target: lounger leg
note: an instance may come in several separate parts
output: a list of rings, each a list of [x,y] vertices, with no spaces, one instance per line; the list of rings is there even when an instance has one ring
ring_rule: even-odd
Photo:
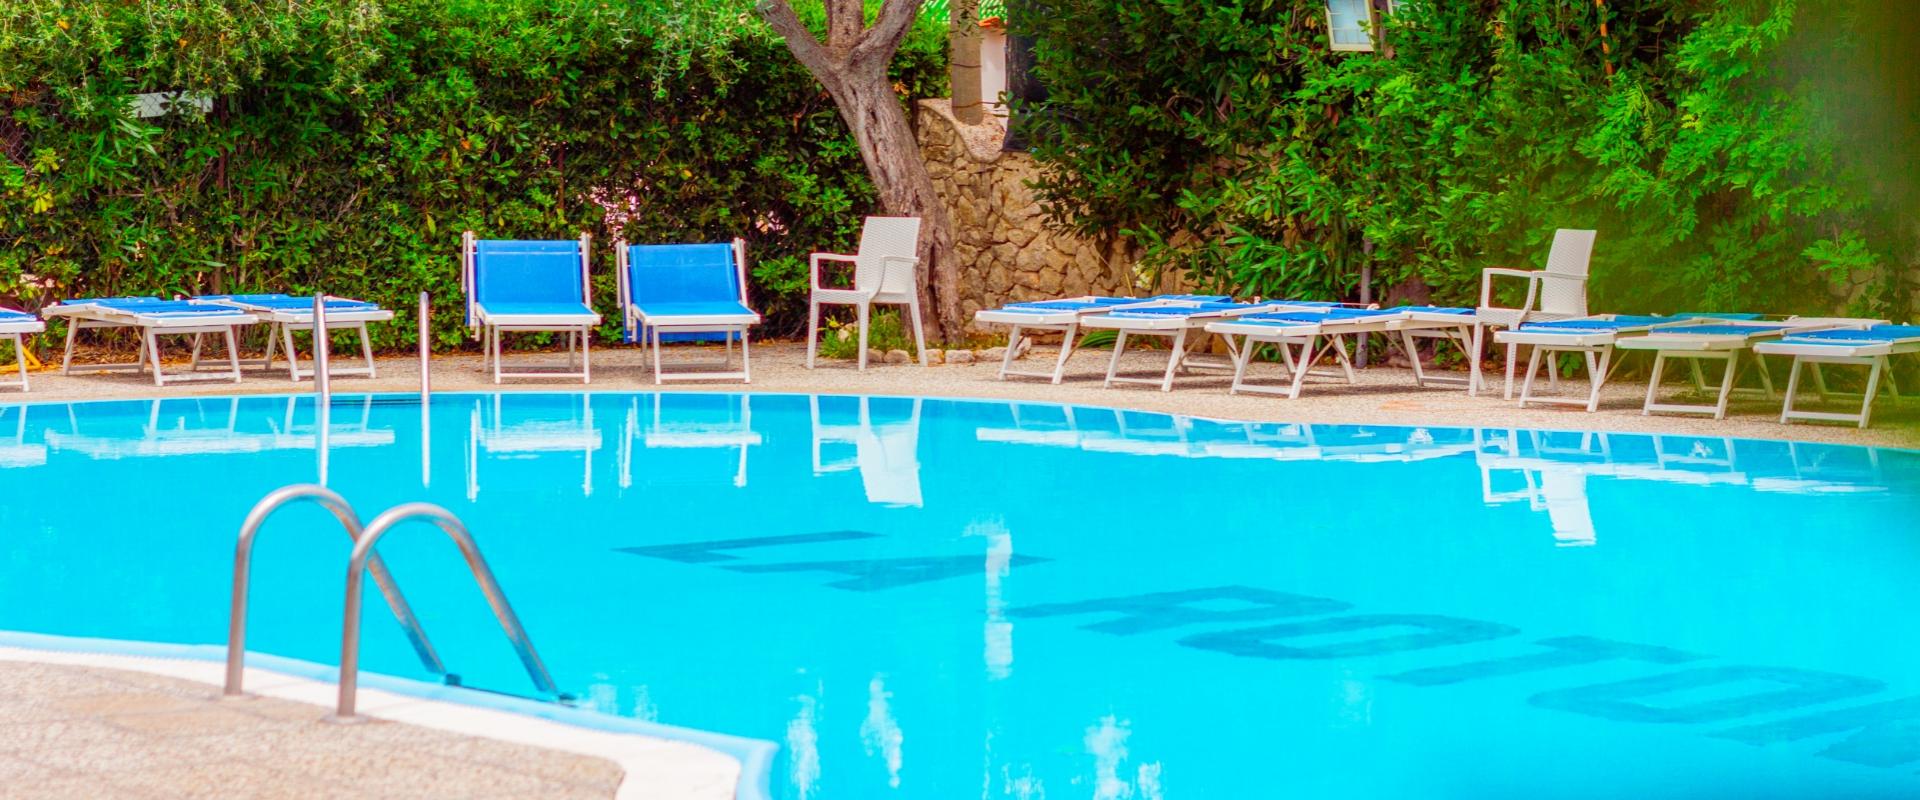
[[[1127,334],[1125,330],[1117,330],[1113,351],[1103,388],[1111,388],[1123,353]]]
[[[868,351],[870,304],[862,303],[857,306],[858,343],[857,368],[862,371],[866,370],[868,363]]]
[[[154,382],[156,386],[164,386],[164,381],[156,338],[151,329],[145,329],[143,333],[144,345],[152,365]]]
[[[1651,406],[1655,404],[1657,394],[1665,364],[1665,351],[1656,351],[1643,407],[1643,416],[1651,415]]]
[[[1792,361],[1785,391],[1782,411],[1780,419],[1780,424],[1790,424],[1792,413],[1802,369],[1802,360],[1796,355]]]
[[[1078,334],[1077,323],[1069,323],[1063,334],[1061,347],[1050,383],[1057,385],[1063,380],[1064,369],[1077,345]]]
[[[1733,350],[1728,352],[1724,375],[1720,388],[1714,416],[1716,420],[1725,418],[1730,397],[1733,388],[1738,363],[1739,351]]]
[[[590,343],[591,327],[583,326],[580,331],[581,365],[581,374],[583,385],[590,384],[591,371],[590,360]],[[591,412],[590,405],[588,411],[589,416]]]
[[[226,329],[225,336],[229,365],[232,382],[240,383],[242,379],[240,364],[237,351],[237,327],[230,326]]]
[[[279,339],[280,330],[284,327],[286,323],[274,323],[269,326],[266,339],[265,353],[261,360],[261,368],[270,370],[272,360],[276,353],[276,349]]]
[[[742,373],[743,383],[751,383],[750,372],[749,333],[743,329],[740,333],[740,346],[742,361]],[[744,465],[745,451],[744,446],[742,450],[743,465]],[[743,397],[742,403],[746,402]]]
[[[1008,344],[1004,349],[1003,358],[999,374],[999,379],[1004,381],[1010,368],[1020,335],[1021,327],[1016,323],[1011,328],[1008,338]],[[1056,384],[1058,381],[1056,372]]]
[[[1609,364],[1612,354],[1612,348],[1608,347],[1601,350],[1598,354],[1596,364],[1596,354],[1590,351],[1586,355],[1586,361],[1589,372],[1590,386],[1590,392],[1587,409],[1590,413],[1597,410],[1602,388],[1607,378]]]
[[[1817,392],[1821,400],[1826,401],[1830,392],[1824,377],[1822,366],[1819,362],[1811,362],[1808,366],[1813,375]]]
[[[193,372],[197,371],[203,340],[203,334],[197,333],[193,334],[188,371]]]
[[[16,366],[18,370],[20,386],[23,392],[28,391],[28,374],[26,369],[23,337],[19,334],[12,334],[11,338],[14,345]],[[24,410],[20,421],[24,424]]]
[[[920,364],[923,368],[930,366],[930,357],[925,347],[920,308],[916,300],[908,305],[912,325],[917,356]]]
[[[1174,377],[1183,360],[1187,345],[1188,329],[1182,328],[1175,335],[1167,365],[1163,375],[1161,390],[1168,393],[1171,389]]]
[[[1233,350],[1233,356],[1234,372],[1229,391],[1230,395],[1238,393],[1243,384],[1246,370],[1256,346],[1249,335],[1242,339],[1241,345]]]
[[[292,326],[284,324],[280,326],[280,331],[285,341],[286,356],[289,363],[289,375],[290,381],[297,383],[300,377],[299,373],[297,352],[295,345]]]
[[[502,380],[501,371],[501,330],[497,326],[492,330],[491,345],[491,356],[493,372],[493,379],[495,384],[500,384]]]
[[[1771,379],[1770,373],[1765,356],[1755,353],[1754,358],[1754,365],[1763,389],[1765,398],[1770,401],[1776,398],[1775,388]]]
[[[1402,330],[1401,345],[1408,358],[1415,377],[1417,388],[1425,388],[1423,368],[1414,336],[1410,330]]]
[[[655,385],[662,384],[661,369],[662,365],[661,352],[660,332],[658,326],[653,326],[652,331],[651,342],[653,353]]]
[[[80,326],[79,320],[69,318],[65,350],[62,365],[62,375],[69,375],[75,343],[75,338]]]
[[[1511,400],[1512,396],[1515,377],[1514,373],[1516,362],[1517,344],[1509,343],[1506,351],[1504,399]],[[1538,358],[1538,351],[1535,347],[1530,364],[1537,364]],[[1530,365],[1527,381],[1531,383],[1533,375],[1533,367]],[[1525,403],[1523,398],[1522,404],[1523,408]]]
[[[363,357],[367,371],[367,378],[372,379],[377,377],[374,358],[366,323],[362,322],[358,326],[358,330]]]
[[[1472,326],[1470,343],[1466,354],[1469,365],[1469,396],[1477,396],[1480,391],[1486,389],[1484,373],[1485,340],[1488,333],[1488,326],[1477,321]]]
[[[1862,404],[1858,420],[1858,427],[1863,429],[1869,426],[1870,415],[1873,402],[1876,398],[1877,390],[1881,376],[1885,369],[1887,361],[1887,356],[1875,356],[1872,361],[1866,385],[1863,392]]]
[[[1545,359],[1546,371],[1549,390],[1556,393],[1559,391],[1558,383],[1557,354],[1550,353]],[[1591,371],[1592,361],[1590,357],[1585,361]]]
[[[1706,385],[1702,367],[1699,359],[1688,359],[1690,368],[1690,372],[1694,385],[1695,390],[1699,392],[1704,392]]]
[[[815,352],[817,348],[818,330],[818,320],[820,311],[818,303],[810,301],[809,310],[807,344],[806,368],[810,370],[815,367]]]
[[[1531,389],[1538,367],[1541,355],[1540,348],[1536,347],[1531,350],[1529,359],[1526,378],[1521,388],[1521,394],[1518,407],[1525,408],[1531,397]],[[1509,360],[1509,375],[1507,383],[1510,388],[1513,384],[1511,369],[1512,362]],[[1511,356],[1513,346],[1509,344],[1509,355]]]
[[[1300,354],[1297,359],[1289,355],[1285,360],[1289,362],[1292,369],[1287,397],[1291,400],[1299,397],[1306,378],[1316,361],[1317,337],[1310,336],[1301,346]],[[1280,342],[1283,353],[1287,352],[1287,344]]]
[[[1346,340],[1341,336],[1332,336],[1329,341],[1329,348],[1336,356],[1344,372],[1347,382],[1350,386],[1356,382],[1356,375],[1354,367],[1344,344]]]

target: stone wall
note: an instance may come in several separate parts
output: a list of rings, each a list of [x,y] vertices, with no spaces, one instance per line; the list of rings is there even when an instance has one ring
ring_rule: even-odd
[[[956,254],[962,277],[961,309],[965,318],[971,320],[975,311],[1012,301],[1044,299],[1087,294],[1129,294],[1134,292],[1133,255],[1120,243],[1105,244],[1047,228],[1044,214],[1025,183],[1037,175],[1038,167],[1028,154],[1001,152],[1002,128],[994,119],[982,125],[962,125],[953,119],[946,100],[921,100],[916,121],[918,140],[936,188],[948,206],[954,227]],[[994,333],[991,329],[970,326],[971,333]]]

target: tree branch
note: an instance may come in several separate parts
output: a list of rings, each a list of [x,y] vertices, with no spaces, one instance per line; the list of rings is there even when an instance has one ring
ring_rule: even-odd
[[[836,54],[844,57],[858,44],[865,29],[864,0],[823,0],[827,19],[827,48]]]
[[[884,65],[889,63],[918,15],[924,0],[885,0],[874,24],[865,34],[853,49],[849,62],[856,63],[872,61]]]
[[[794,55],[817,79],[821,79],[832,72],[833,59],[829,53],[798,18],[788,0],[759,0],[756,9],[772,29],[783,38],[789,49]]]

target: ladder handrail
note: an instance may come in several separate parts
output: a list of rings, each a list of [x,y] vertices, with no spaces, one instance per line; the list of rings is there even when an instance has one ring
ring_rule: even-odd
[[[399,524],[414,519],[427,519],[453,540],[460,550],[482,592],[538,690],[551,695],[560,693],[465,525],[447,509],[428,503],[407,503],[388,509],[368,524],[356,539],[347,576],[337,712],[332,719],[337,722],[358,722],[355,712],[360,637],[362,577],[378,559],[373,549],[378,541]]]
[[[260,526],[280,507],[303,499],[318,503],[333,513],[351,539],[358,543],[363,532],[358,515],[343,497],[329,489],[315,484],[292,484],[271,492],[254,505],[241,528],[236,548],[224,693],[229,698],[243,695],[246,626],[253,544]],[[375,582],[427,669],[433,674],[445,675],[446,669],[382,560],[369,552],[367,562]]]

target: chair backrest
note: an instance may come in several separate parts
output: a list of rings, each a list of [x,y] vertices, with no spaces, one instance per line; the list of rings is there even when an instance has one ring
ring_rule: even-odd
[[[634,328],[633,307],[636,303],[684,303],[738,301],[743,307],[747,302],[744,268],[744,242],[737,238],[730,243],[647,245],[619,245],[616,250],[620,258],[619,291],[627,342],[634,341],[639,332]]]
[[[467,293],[470,324],[474,305],[492,303],[588,303],[588,235],[578,240],[476,240],[470,231],[465,237],[464,287]]]
[[[1542,276],[1538,310],[1549,314],[1583,316],[1588,315],[1587,296],[1587,280],[1596,230],[1558,229],[1545,266],[1546,275]]]
[[[855,260],[855,288],[862,291],[871,291],[884,287],[884,296],[902,298],[917,294],[917,262],[886,258],[896,256],[912,259],[917,258],[918,235],[922,220],[917,217],[896,217],[870,216],[865,220],[860,248]]]

